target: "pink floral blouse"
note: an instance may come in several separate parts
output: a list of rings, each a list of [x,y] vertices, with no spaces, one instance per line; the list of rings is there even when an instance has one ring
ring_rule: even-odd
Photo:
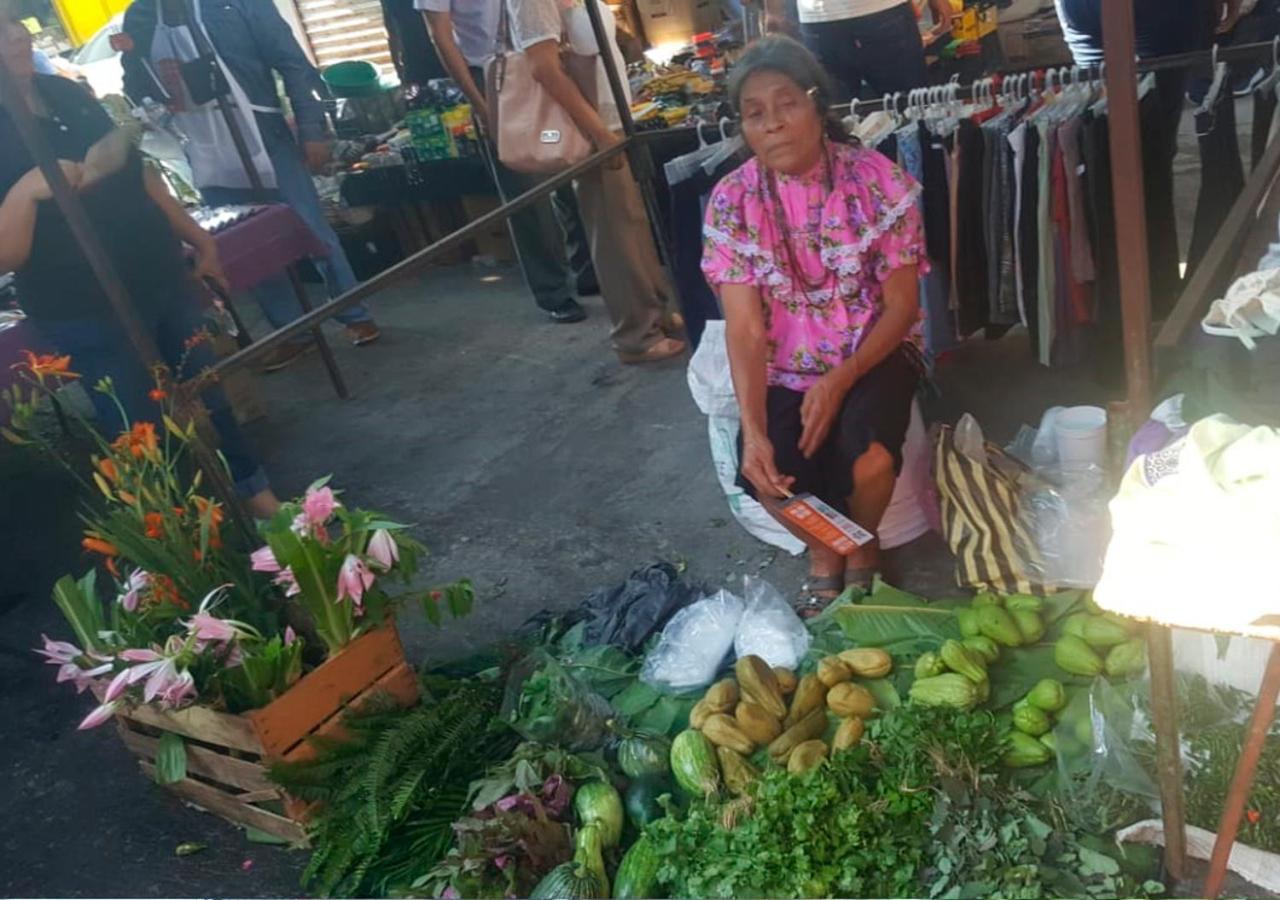
[[[714,289],[724,284],[751,284],[761,289],[768,337],[768,384],[804,392],[823,374],[849,358],[883,311],[883,283],[895,269],[910,266],[928,267],[918,198],[921,187],[881,154],[857,144],[829,144],[832,192],[827,192],[826,164],[821,162],[809,175],[794,177],[777,174],[774,181],[791,241],[791,253],[785,246],[762,166],[754,158],[721,180],[709,201],[704,228],[703,272]],[[911,332],[912,341],[921,342],[919,322]],[[791,272],[792,252],[801,274]]]

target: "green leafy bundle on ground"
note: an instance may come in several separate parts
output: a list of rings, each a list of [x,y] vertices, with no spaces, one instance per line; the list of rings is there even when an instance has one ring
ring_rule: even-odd
[[[1123,871],[1120,861],[1085,842],[1053,808],[1019,789],[999,763],[1006,749],[1007,726],[990,713],[904,706],[873,722],[863,743],[800,777],[775,769],[763,773],[746,800],[694,803],[684,819],[663,819],[650,825],[646,832],[662,860],[658,881],[671,897],[716,897],[913,896],[946,897],[1139,896],[1163,890],[1159,884]]]
[[[311,826],[313,856],[302,880],[307,891],[327,896],[386,896],[406,888],[435,865],[453,843],[453,824],[466,809],[470,784],[492,763],[506,758],[516,744],[515,736],[497,718],[502,690],[498,684],[484,681],[450,682],[426,679],[422,704],[406,711],[388,704],[375,705],[345,719],[348,735],[341,741],[325,741],[312,761],[275,765],[270,777],[297,798],[319,804]]]

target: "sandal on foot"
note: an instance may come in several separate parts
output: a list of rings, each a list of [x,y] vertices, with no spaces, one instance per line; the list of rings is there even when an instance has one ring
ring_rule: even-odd
[[[810,575],[801,588],[801,596],[793,604],[793,609],[801,619],[809,619],[819,614],[838,598],[845,588],[845,577],[843,573],[830,575]],[[828,593],[831,596],[821,596]]]

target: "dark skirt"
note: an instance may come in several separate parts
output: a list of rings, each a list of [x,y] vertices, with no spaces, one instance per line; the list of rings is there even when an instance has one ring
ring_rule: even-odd
[[[798,446],[803,430],[800,413],[805,393],[772,385],[767,392],[766,427],[774,450],[776,467],[781,474],[795,478],[793,493],[811,493],[843,513],[853,492],[852,471],[854,462],[864,454],[873,443],[880,443],[892,455],[896,472],[901,473],[902,449],[909,425],[912,404],[921,376],[918,350],[905,344],[860,378],[848,394],[825,442],[812,459],[805,459]],[[739,470],[737,483],[750,497],[757,498],[755,488]],[[738,447],[740,460],[744,443],[739,433]]]

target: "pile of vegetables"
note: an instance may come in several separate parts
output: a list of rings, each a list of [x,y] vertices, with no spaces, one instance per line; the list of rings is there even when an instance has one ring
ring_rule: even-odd
[[[580,630],[544,639],[503,672],[507,685],[498,710],[496,678],[482,683],[492,747],[506,752],[472,760],[452,733],[443,736],[456,759],[456,771],[437,753],[419,753],[423,767],[393,779],[431,819],[410,852],[397,844],[398,820],[369,819],[383,829],[368,851],[331,867],[312,886],[323,893],[557,897],[812,896],[1138,896],[1161,892],[1146,869],[1083,832],[1057,805],[1059,767],[1048,767],[1060,742],[1077,753],[1094,742],[1087,704],[1068,702],[1100,672],[1120,679],[1146,663],[1128,623],[1090,608],[1086,597],[979,596],[968,602],[931,604],[883,586],[862,604],[840,603],[811,623],[812,649],[794,670],[775,667],[759,656],[743,656],[698,696],[668,696],[639,680],[640,659],[611,646],[586,646]],[[369,853],[390,853],[402,864],[390,877]],[[440,829],[440,802],[454,809],[450,827]],[[358,804],[335,807],[335,814],[367,816]],[[345,823],[326,814],[330,834],[341,834]],[[443,777],[448,795],[422,793]],[[456,775],[466,771],[469,787],[460,794]]]

